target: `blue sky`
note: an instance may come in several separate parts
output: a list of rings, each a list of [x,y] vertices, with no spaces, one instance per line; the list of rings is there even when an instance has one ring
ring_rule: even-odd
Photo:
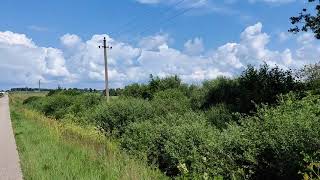
[[[38,44],[44,46],[59,46],[59,37],[67,33],[76,34],[80,36],[84,39],[88,39],[94,34],[112,33],[116,35],[116,38],[122,38],[128,41],[135,39],[129,36],[143,36],[148,35],[162,31],[170,33],[175,39],[178,47],[191,37],[204,37],[207,47],[215,47],[226,42],[238,40],[238,36],[244,28],[259,21],[263,23],[267,32],[274,33],[281,31],[286,31],[290,26],[288,18],[300,11],[304,3],[299,2],[287,3],[282,3],[279,1],[268,3],[259,1],[252,3],[243,0],[231,4],[214,2],[220,10],[208,10],[202,7],[195,8],[184,15],[178,17],[168,23],[157,24],[157,22],[163,22],[172,15],[176,14],[189,4],[188,0],[179,4],[175,2],[167,4],[148,4],[140,3],[134,0],[109,1],[93,0],[66,1],[64,0],[44,0],[40,2],[36,0],[22,1],[14,2],[11,0],[3,0],[0,9],[0,16],[2,19],[0,26],[1,30],[9,30],[26,34],[30,37]],[[133,22],[124,27],[124,25],[133,20]],[[116,34],[124,30],[123,34]],[[148,31],[141,34],[146,28]]]
[[[88,0],[69,1],[63,0],[34,0],[22,1],[2,0],[0,8],[0,77],[0,89],[21,86],[35,86],[37,80],[41,79],[46,87],[56,87],[58,83],[66,87],[84,87],[103,88],[103,62],[101,50],[95,48],[101,43],[101,39],[106,36],[109,44],[115,47],[110,53],[110,79],[112,87],[120,87],[133,82],[145,82],[150,73],[160,76],[179,74],[185,82],[196,83],[219,76],[235,76],[240,73],[247,64],[259,65],[264,61],[271,65],[276,64],[283,68],[299,68],[304,64],[316,62],[320,47],[318,42],[308,33],[293,35],[286,32],[290,27],[289,17],[298,13],[307,3],[302,0],[178,0],[121,0],[116,1]]]

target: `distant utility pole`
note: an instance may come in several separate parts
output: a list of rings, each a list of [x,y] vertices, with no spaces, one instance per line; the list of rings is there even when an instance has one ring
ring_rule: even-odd
[[[104,36],[103,42],[103,46],[99,46],[99,48],[103,48],[104,50],[104,54],[105,70],[105,95],[107,99],[107,102],[109,102],[109,93],[108,78],[108,68],[107,53],[107,49],[112,49],[112,47],[111,46],[107,46],[106,43],[106,39]]]
[[[39,92],[41,92],[41,80],[39,80]]]

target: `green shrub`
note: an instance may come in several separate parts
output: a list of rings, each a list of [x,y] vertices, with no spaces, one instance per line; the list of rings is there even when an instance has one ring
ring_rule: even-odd
[[[121,144],[126,150],[132,154],[138,155],[142,158],[145,158],[151,164],[155,164],[164,172],[169,176],[182,175],[188,177],[200,177],[206,172],[207,168],[206,157],[208,151],[216,144],[211,141],[218,131],[208,126],[205,117],[202,115],[190,112],[183,115],[174,113],[175,114],[169,114],[164,117],[157,117],[151,121],[146,121],[133,123],[127,128],[126,132],[123,136]]]
[[[50,116],[56,119],[62,119],[66,117],[74,116],[78,118],[84,118],[87,114],[87,112],[92,110],[96,106],[101,103],[102,99],[101,95],[93,94],[87,94],[83,93],[79,95],[75,95],[78,93],[60,91],[53,93],[49,96],[45,97],[31,97],[25,100],[24,103],[25,104],[43,113],[48,116]]]
[[[75,100],[75,98],[70,96],[57,94],[59,95],[57,95],[51,96],[45,99],[47,100],[43,102],[41,110],[46,116],[48,116],[52,117],[56,119],[61,119],[68,113],[67,109],[72,105]]]
[[[63,95],[74,96],[83,94],[82,92],[76,89],[62,90],[64,89],[56,89],[58,90],[54,90],[48,91],[50,92],[46,95],[48,96],[59,95],[57,94]]]
[[[36,96],[32,96],[28,98],[23,101],[23,104],[33,104],[38,102],[36,101],[38,101],[43,97]]]
[[[237,80],[235,80],[223,77],[220,77],[216,79],[211,81],[206,81],[203,83],[203,87],[205,92],[204,100],[203,101],[202,108],[206,108],[206,109],[217,104],[223,103],[231,106],[237,107],[237,106],[239,102],[239,93],[240,93],[238,84]]]
[[[234,121],[236,121],[240,118],[229,110],[225,104],[217,104],[217,105],[212,107],[207,111],[205,113],[207,118],[210,123],[220,129],[225,128],[227,127],[227,123]]]
[[[203,107],[205,103],[206,99],[205,99],[207,91],[208,90],[206,90],[202,87],[191,87],[190,90],[190,96],[189,94],[192,109],[195,110],[203,110]]]
[[[157,166],[169,176],[190,179],[209,179],[215,177],[223,177],[227,179],[298,179],[303,178],[299,171],[306,172],[306,166],[313,162],[305,162],[306,157],[314,155],[320,148],[320,96],[300,92],[295,95],[291,93],[287,95],[279,95],[296,89],[296,83],[289,72],[282,71],[277,68],[270,69],[265,65],[258,70],[249,67],[239,79],[219,78],[215,80],[204,82],[203,87],[187,86],[183,85],[180,80],[174,77],[163,79],[153,78],[148,85],[133,85],[131,89],[127,88],[127,96],[135,96],[140,98],[124,97],[114,99],[109,103],[103,101],[102,96],[91,94],[85,94],[75,91],[57,91],[46,97],[33,97],[25,100],[25,104],[57,119],[80,119],[95,124],[105,132],[111,134],[120,139],[122,147],[135,156],[145,159],[149,163]],[[240,117],[235,111],[247,113],[256,112],[246,116]],[[259,105],[264,102],[269,105]],[[150,97],[146,98],[146,93]]]
[[[319,96],[309,96],[299,101],[295,97],[288,96],[282,101],[280,106],[272,108],[263,108],[259,110],[257,116],[245,118],[241,126],[235,125],[231,126],[225,131],[222,134],[224,146],[224,152],[229,153],[235,163],[233,170],[241,169],[253,179],[297,179],[301,178],[298,173],[303,167],[304,154],[312,154],[318,151],[320,147],[320,100]]]
[[[178,89],[170,89],[162,91],[161,91],[155,94],[153,99],[151,103],[157,116],[162,116],[168,114],[169,112],[183,114],[188,111],[191,111],[191,106],[190,101],[185,94]]]
[[[171,76],[163,78],[162,79],[158,77],[154,77],[151,75],[149,84],[148,85],[151,93],[153,94],[157,92],[162,91],[169,89],[175,89],[179,88],[182,84],[182,82],[180,78],[176,75],[175,76]]]
[[[300,78],[304,80],[306,85],[307,89],[314,91],[316,92],[314,93],[320,94],[320,62],[317,62],[319,63],[304,66],[304,67],[300,72]]]
[[[305,168],[300,171],[299,174],[303,175],[303,178],[307,180],[316,180],[320,179],[320,149],[319,151],[314,153],[315,154],[309,155],[305,155],[304,153],[304,162],[306,163]]]
[[[92,121],[97,123],[97,124],[103,131],[119,136],[123,133],[127,126],[128,125],[133,122],[146,120],[152,118],[154,114],[151,104],[147,101],[141,99],[127,98],[122,98],[111,101],[113,103],[103,103],[97,107],[91,116],[87,117]]]
[[[147,99],[151,99],[152,95],[151,94],[148,86],[146,85],[142,85],[135,83],[130,85],[129,85],[124,88],[122,95],[128,97],[140,98]]]
[[[249,66],[242,74],[239,78],[239,82],[240,90],[241,94],[239,103],[238,111],[244,113],[249,113],[256,110],[256,104],[258,105],[262,103],[271,105],[277,103],[278,95],[283,94],[289,93],[291,91],[301,90],[300,89],[299,83],[297,83],[296,79],[292,74],[291,70],[286,70],[288,71],[283,70],[278,67],[270,68],[267,64],[263,64],[259,69],[255,69],[253,66]]]
[[[143,98],[149,100],[151,100],[156,93],[170,89],[181,89],[179,90],[186,92],[184,93],[188,93],[188,86],[182,83],[181,79],[177,76],[171,76],[163,78],[155,77],[154,78],[151,74],[150,76],[150,80],[148,84],[138,84],[136,83],[126,86],[123,91],[122,95],[128,97]]]
[[[79,117],[84,116],[87,112],[88,110],[93,109],[102,102],[103,99],[102,96],[101,96],[97,94],[82,94],[82,95],[74,97],[74,101],[72,103],[70,107],[68,107],[67,111],[72,114]]]
[[[233,79],[222,77],[204,82],[201,88],[194,90],[191,96],[193,109],[208,109],[214,105],[222,103],[227,105],[233,112],[237,112],[249,114],[254,114],[256,111],[256,105],[260,105],[261,103],[273,105],[277,103],[278,95],[288,93],[291,91],[301,91],[303,87],[292,74],[290,70],[286,71],[277,67],[271,68],[268,65],[264,64],[258,70],[252,66],[248,66],[246,70],[242,72],[241,76]]]
[[[304,154],[313,154],[319,150],[320,146],[320,100],[319,96],[308,96],[300,100],[294,97],[288,95],[280,102],[280,106],[276,107],[264,107],[258,110],[257,116],[243,118],[240,125],[232,122],[222,132],[208,125],[204,116],[190,112],[183,115],[176,113],[161,117],[156,117],[152,120],[136,122],[129,125],[122,138],[121,145],[131,153],[147,159],[150,164],[155,164],[169,176],[173,176],[180,175],[191,178],[199,178],[205,176],[211,177],[222,176],[228,179],[300,179],[299,171],[304,169],[305,165],[304,160]]]
[[[47,99],[43,97],[35,96],[31,96],[33,97],[30,97],[24,100],[23,103],[23,104],[28,106],[32,108],[37,110],[38,111],[43,112],[44,104]]]

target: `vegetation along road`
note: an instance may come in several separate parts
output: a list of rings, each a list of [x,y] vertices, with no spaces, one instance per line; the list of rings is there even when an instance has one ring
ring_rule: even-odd
[[[69,121],[58,121],[52,118],[49,118],[38,112],[26,107],[22,102],[31,96],[36,96],[36,98],[46,98],[45,93],[10,93],[10,108],[13,128],[15,133],[18,150],[20,157],[23,176],[25,180],[67,180],[71,179],[82,180],[112,180],[125,179],[138,180],[142,179],[146,180],[150,179],[167,179],[167,177],[154,168],[150,168],[144,163],[128,156],[119,149],[117,142],[103,135],[93,127],[89,125],[81,126]]]

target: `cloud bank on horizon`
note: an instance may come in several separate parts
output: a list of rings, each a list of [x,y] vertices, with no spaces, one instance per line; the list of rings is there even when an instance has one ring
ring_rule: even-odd
[[[257,66],[265,62],[272,66],[277,65],[282,68],[286,69],[291,68],[299,68],[306,64],[317,62],[317,57],[320,53],[320,46],[313,37],[312,34],[306,33],[299,35],[296,39],[297,47],[293,49],[277,50],[273,50],[268,47],[271,37],[263,31],[263,24],[259,22],[248,27],[241,33],[239,42],[228,42],[214,49],[207,49],[205,48],[201,37],[196,37],[185,42],[184,49],[181,50],[170,47],[170,39],[172,39],[169,34],[161,33],[141,38],[137,44],[130,44],[116,40],[106,34],[93,35],[90,40],[84,40],[76,34],[65,34],[60,39],[62,48],[46,47],[40,47],[29,37],[25,35],[8,31],[0,32],[0,55],[1,59],[0,70],[0,84],[6,85],[6,88],[17,86],[35,86],[38,80],[40,79],[49,86],[58,83],[64,86],[103,88],[104,71],[103,52],[97,47],[101,42],[103,37],[107,37],[107,43],[114,47],[109,52],[109,72],[111,87],[122,87],[128,84],[136,82],[142,83],[148,80],[150,74],[162,77],[173,75],[179,75],[186,83],[198,83],[207,79],[211,79],[221,76],[231,77],[237,75],[249,64]],[[282,33],[280,37],[285,41],[285,33]]]

